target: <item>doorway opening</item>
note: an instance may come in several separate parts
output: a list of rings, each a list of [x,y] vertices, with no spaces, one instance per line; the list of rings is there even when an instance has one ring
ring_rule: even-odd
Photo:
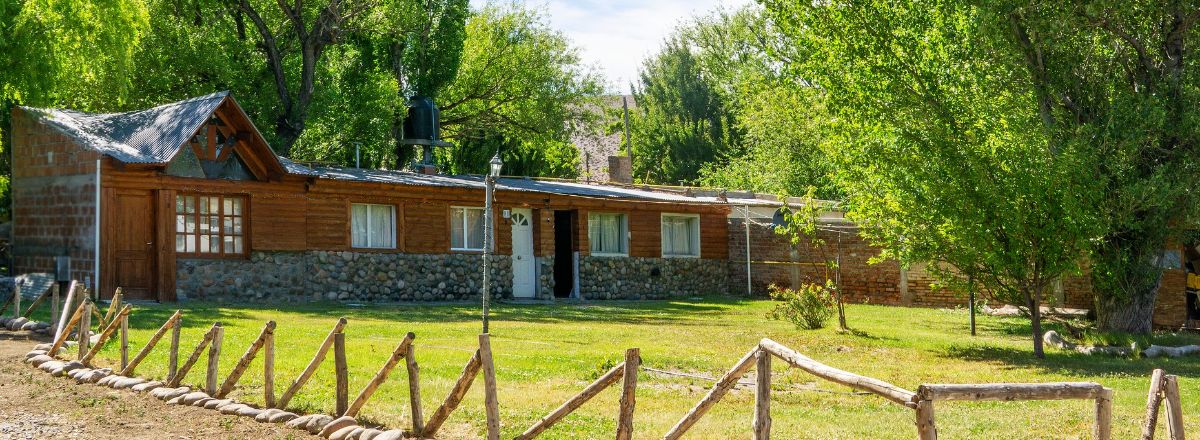
[[[554,294],[556,298],[570,298],[574,290],[575,280],[575,260],[576,246],[575,242],[576,232],[576,211],[554,211]]]

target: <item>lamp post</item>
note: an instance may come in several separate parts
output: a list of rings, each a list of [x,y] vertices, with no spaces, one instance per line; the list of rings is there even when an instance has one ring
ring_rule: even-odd
[[[484,231],[483,253],[482,310],[483,334],[489,333],[489,310],[491,291],[491,259],[493,236],[493,227],[492,214],[493,196],[496,180],[499,176],[503,163],[497,153],[491,160],[489,164],[489,171],[485,178],[485,192]]]

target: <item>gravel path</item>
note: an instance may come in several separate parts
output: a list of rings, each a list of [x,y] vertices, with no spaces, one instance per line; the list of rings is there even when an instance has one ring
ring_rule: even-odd
[[[249,418],[225,415],[210,410],[166,404],[147,395],[86,384],[77,384],[69,379],[55,378],[24,363],[25,354],[36,344],[48,341],[31,337],[27,332],[0,332],[0,403],[0,439],[95,439],[99,440],[156,439],[198,440],[237,439],[321,439],[304,431],[289,429],[281,425],[256,422]]]

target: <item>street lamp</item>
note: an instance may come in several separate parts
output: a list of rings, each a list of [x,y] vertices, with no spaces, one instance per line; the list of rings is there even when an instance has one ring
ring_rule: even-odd
[[[482,311],[483,329],[484,334],[489,333],[489,310],[491,290],[491,258],[493,235],[492,209],[494,188],[503,164],[497,153],[489,163],[489,171],[485,178],[484,236],[483,251]]]

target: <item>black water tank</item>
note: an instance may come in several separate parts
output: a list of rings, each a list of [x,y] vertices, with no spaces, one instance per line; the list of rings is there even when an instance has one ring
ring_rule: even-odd
[[[408,108],[406,118],[404,122],[404,139],[413,144],[428,144],[432,141],[440,140],[439,111],[431,98],[418,96],[410,99],[406,104]]]

